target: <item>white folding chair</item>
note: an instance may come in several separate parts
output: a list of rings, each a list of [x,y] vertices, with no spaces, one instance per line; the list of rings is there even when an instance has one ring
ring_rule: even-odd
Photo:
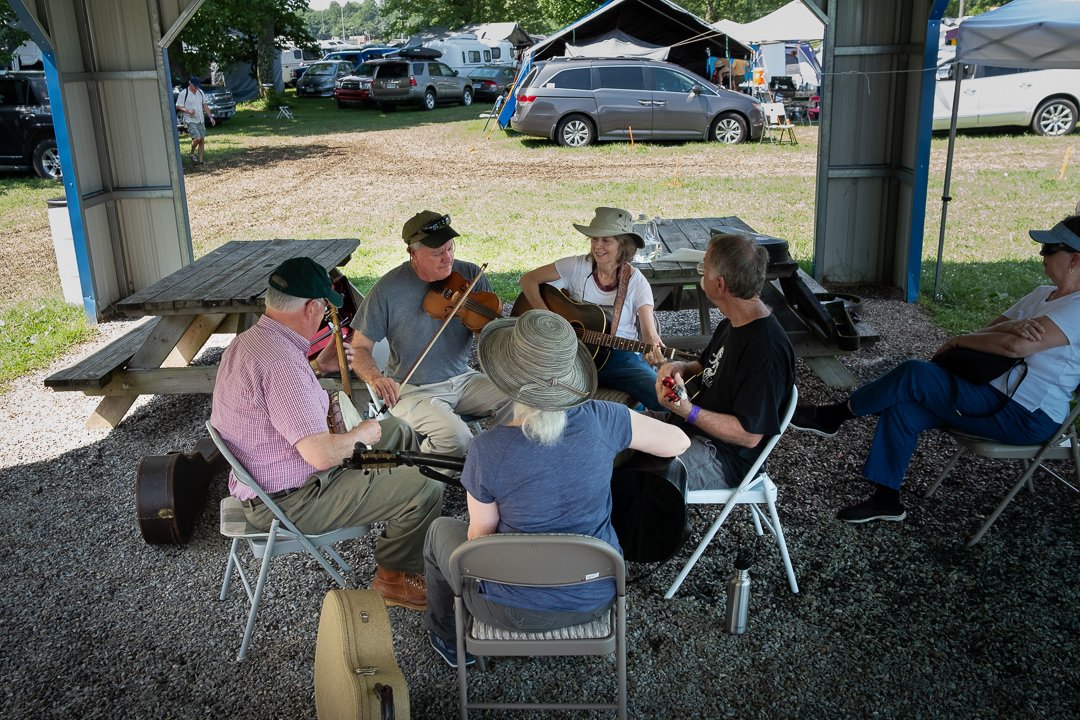
[[[797,388],[793,387],[790,400],[781,422],[779,433],[769,438],[758,457],[736,488],[692,490],[687,493],[687,504],[722,504],[723,508],[702,539],[687,562],[665,594],[665,599],[672,598],[735,506],[741,504],[749,505],[756,532],[759,536],[763,534],[763,522],[776,538],[792,593],[798,593],[798,586],[776,507],[777,489],[763,467],[772,450],[789,425],[798,400]],[[760,503],[768,506],[768,516],[759,508]]]
[[[764,140],[766,136],[779,130],[778,144],[783,144],[786,133],[790,143],[794,145],[798,144],[794,131],[795,125],[788,119],[783,103],[773,102],[771,103],[762,103],[761,108],[766,120],[764,131],[759,142]]]
[[[469,709],[616,709],[621,720],[627,717],[626,615],[625,563],[620,553],[607,543],[590,536],[570,534],[494,534],[464,542],[451,554],[448,580],[454,595],[458,666],[459,708],[462,720],[467,718]],[[466,652],[479,656],[531,656],[616,655],[616,703],[555,702],[527,703],[468,702]],[[540,632],[515,631],[487,625],[469,615],[462,594],[466,578],[527,586],[562,586],[615,579],[616,597],[610,612],[590,623]]]
[[[305,534],[299,531],[283,511],[254,480],[232,453],[212,425],[207,421],[206,426],[214,443],[230,465],[237,480],[256,493],[257,497],[273,512],[274,519],[269,530],[261,530],[247,522],[241,501],[229,495],[222,499],[220,507],[220,530],[222,535],[232,540],[219,597],[221,601],[225,600],[234,572],[241,580],[251,605],[237,661],[241,661],[246,657],[262,595],[265,587],[272,559],[289,553],[305,552],[315,559],[340,587],[347,587],[346,575],[353,570],[332,547],[337,542],[363,537],[369,530],[367,525],[348,527],[321,534]],[[254,588],[240,560],[239,553],[241,541],[247,542],[253,556],[262,563]]]
[[[1020,460],[1025,468],[1010,490],[988,518],[967,543],[969,547],[978,543],[1003,511],[1025,484],[1034,492],[1033,474],[1041,467],[1052,476],[1074,490],[1080,490],[1042,463],[1049,460],[1071,460],[1077,483],[1080,487],[1080,449],[1074,424],[1080,412],[1080,402],[1075,402],[1068,416],[1055,433],[1042,445],[1012,445],[968,434],[954,428],[945,428],[945,432],[957,442],[959,447],[942,472],[926,491],[924,497],[932,496],[966,451],[978,456],[991,459],[1009,459]]]

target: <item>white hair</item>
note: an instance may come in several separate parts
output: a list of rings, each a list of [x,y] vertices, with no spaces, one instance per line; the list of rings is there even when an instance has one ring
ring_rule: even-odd
[[[519,424],[526,438],[542,445],[552,445],[561,439],[566,425],[566,410],[542,410],[515,401],[513,411],[514,421]]]
[[[268,287],[265,296],[265,304],[266,308],[280,312],[291,313],[299,310],[311,299],[297,297],[284,293],[272,287]]]

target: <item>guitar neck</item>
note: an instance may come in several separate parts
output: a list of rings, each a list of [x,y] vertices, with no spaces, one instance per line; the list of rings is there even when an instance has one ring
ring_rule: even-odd
[[[610,335],[592,330],[575,327],[578,337],[586,344],[606,347],[618,350],[640,353],[650,353],[656,346],[651,344],[625,338]],[[676,348],[661,347],[660,350],[664,357],[669,360],[674,359],[676,352]]]

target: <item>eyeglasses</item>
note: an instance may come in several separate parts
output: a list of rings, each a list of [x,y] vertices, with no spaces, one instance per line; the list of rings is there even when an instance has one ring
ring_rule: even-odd
[[[422,226],[421,230],[427,233],[431,233],[449,226],[451,222],[451,217],[449,214],[445,214],[440,218],[432,221]]]
[[[704,261],[697,263],[696,268],[697,272],[700,276],[704,276],[706,267]]]
[[[1040,249],[1039,254],[1044,257],[1047,257],[1063,251],[1071,252],[1075,252],[1072,247],[1064,243],[1057,243],[1055,244],[1043,244]]]

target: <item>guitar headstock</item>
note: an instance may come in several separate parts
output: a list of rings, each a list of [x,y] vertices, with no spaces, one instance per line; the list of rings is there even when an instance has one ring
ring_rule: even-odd
[[[343,461],[342,466],[353,469],[372,469],[393,468],[400,465],[400,460],[396,451],[376,450],[369,449],[362,443],[357,443],[351,456]]]

